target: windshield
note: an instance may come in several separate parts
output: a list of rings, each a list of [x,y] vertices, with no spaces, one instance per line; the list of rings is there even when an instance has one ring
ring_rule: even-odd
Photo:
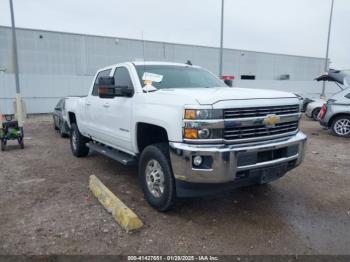
[[[178,66],[156,65],[137,65],[136,69],[142,86],[144,86],[144,73],[148,73],[159,75],[160,82],[152,82],[152,85],[158,89],[181,88],[200,88],[223,87],[227,87],[224,82],[219,79],[207,71],[203,69],[189,66]]]

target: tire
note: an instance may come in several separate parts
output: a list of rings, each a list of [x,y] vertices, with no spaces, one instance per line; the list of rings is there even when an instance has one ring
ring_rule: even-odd
[[[176,198],[176,189],[175,182],[169,158],[169,149],[167,144],[162,143],[148,146],[144,149],[140,157],[139,166],[139,179],[145,198],[150,205],[159,211],[164,212],[170,210],[175,206]]]
[[[71,130],[70,141],[71,149],[74,156],[79,157],[84,157],[88,155],[89,151],[89,149],[86,145],[87,142],[89,142],[89,139],[81,134],[76,123],[73,123],[71,126]]]
[[[312,112],[312,116],[313,120],[318,121],[318,119],[319,121],[318,116],[321,110],[321,108],[315,108]]]
[[[20,144],[20,148],[23,149],[24,149],[24,142],[23,137],[19,139],[18,142]]]
[[[65,123],[60,122],[59,129],[59,131],[61,138],[67,138],[68,136],[68,134],[64,132],[64,127]]]
[[[346,115],[342,115],[337,117],[332,121],[331,126],[332,133],[336,136],[343,137],[350,137],[350,116]]]
[[[55,131],[59,130],[59,129],[56,124],[55,118],[53,116],[53,120],[54,130],[57,130]]]
[[[6,145],[4,141],[2,139],[1,142],[1,151],[5,151],[6,147]]]

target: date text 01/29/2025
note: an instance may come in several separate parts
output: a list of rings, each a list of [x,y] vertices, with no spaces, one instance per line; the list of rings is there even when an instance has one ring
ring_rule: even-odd
[[[210,256],[206,255],[200,256],[202,255],[196,256],[178,256],[174,255],[168,256],[145,256],[139,255],[141,256],[128,256],[127,259],[129,261],[217,261],[219,260],[217,256]]]

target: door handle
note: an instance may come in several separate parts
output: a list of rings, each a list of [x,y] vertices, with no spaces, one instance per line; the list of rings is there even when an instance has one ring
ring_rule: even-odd
[[[111,106],[110,105],[109,103],[105,103],[104,105],[103,103],[103,107],[107,108]]]
[[[92,104],[90,102],[86,102],[86,105],[89,106]]]

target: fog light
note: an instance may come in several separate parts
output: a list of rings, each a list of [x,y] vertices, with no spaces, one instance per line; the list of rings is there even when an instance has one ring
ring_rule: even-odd
[[[193,165],[198,167],[199,166],[201,165],[203,161],[201,156],[195,156],[193,159]]]
[[[207,129],[202,129],[198,131],[198,135],[200,139],[205,139],[209,138],[210,134],[210,131]]]

